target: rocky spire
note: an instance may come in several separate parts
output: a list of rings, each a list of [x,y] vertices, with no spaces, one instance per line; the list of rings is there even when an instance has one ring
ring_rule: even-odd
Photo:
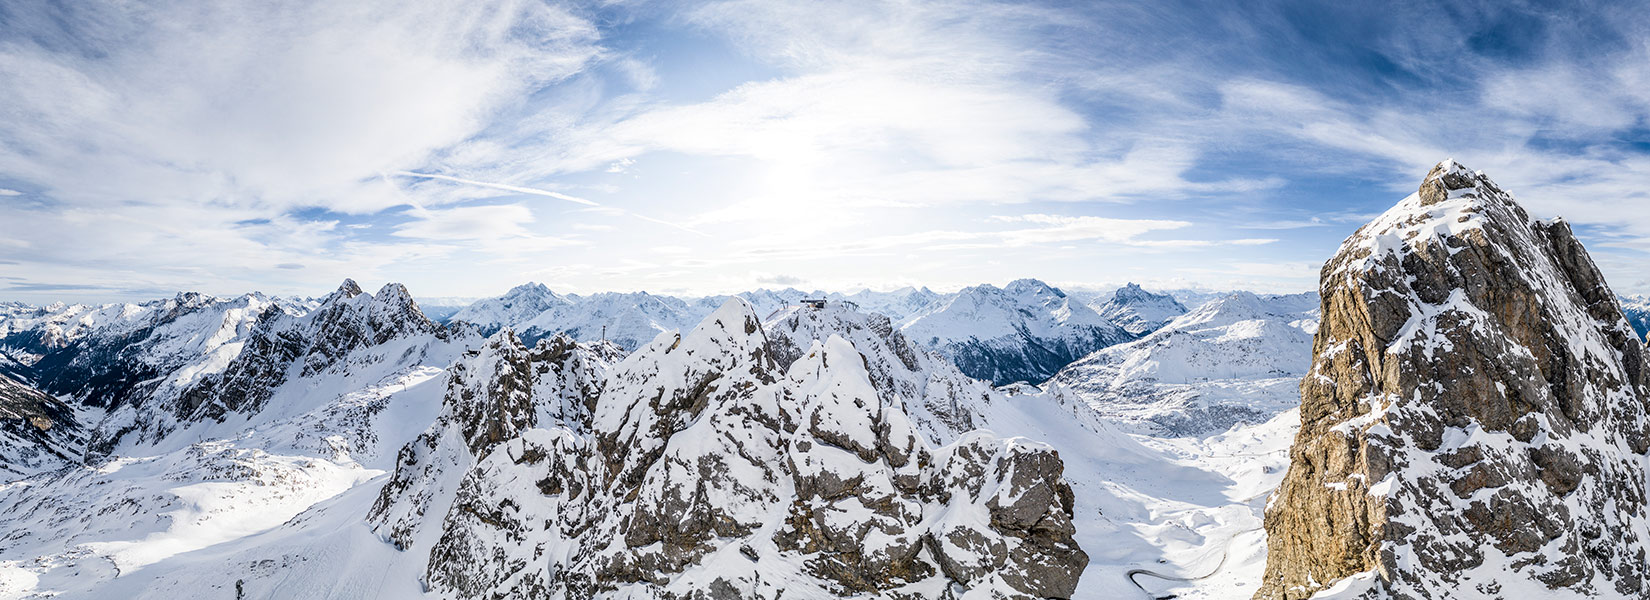
[[[1348,238],[1321,272],[1322,324],[1315,340],[1313,368],[1302,383],[1301,428],[1291,450],[1292,466],[1267,508],[1268,562],[1258,599],[1303,599],[1334,585],[1339,597],[1492,598],[1552,595],[1644,597],[1647,566],[1646,449],[1650,447],[1646,355],[1595,265],[1565,223],[1532,221],[1515,200],[1487,177],[1447,159],[1431,170],[1417,192]]]
[[[364,292],[354,280],[350,278],[346,278],[335,291],[326,298],[323,302],[340,298],[346,299],[355,297],[360,295]]]

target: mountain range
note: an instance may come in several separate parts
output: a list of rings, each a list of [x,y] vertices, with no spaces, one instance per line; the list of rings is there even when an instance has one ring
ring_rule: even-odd
[[[530,283],[432,319],[404,286],[389,283],[370,294],[348,279],[322,298],[182,295],[140,304],[0,306],[0,596],[23,598],[984,598],[1644,598],[1650,437],[1650,356],[1633,324],[1634,302],[1616,297],[1563,221],[1536,221],[1488,177],[1446,160],[1410,196],[1351,236],[1325,266],[1319,292],[1284,296],[1231,291],[1193,305],[1134,286],[1079,296],[1031,279],[942,293],[920,288],[846,295],[766,289],[726,297],[682,298],[638,292],[573,295]]]

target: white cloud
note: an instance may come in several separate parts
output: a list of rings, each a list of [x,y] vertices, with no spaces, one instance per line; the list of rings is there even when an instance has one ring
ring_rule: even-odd
[[[596,55],[594,27],[563,10],[526,1],[491,5],[409,1],[381,3],[319,3],[305,7],[249,2],[219,3],[209,9],[100,4],[99,14],[74,23],[76,36],[122,36],[95,59],[15,43],[0,51],[0,75],[17,93],[0,100],[4,112],[29,118],[7,120],[0,130],[9,151],[0,152],[0,171],[44,185],[60,201],[137,196],[290,205],[325,203],[337,210],[367,211],[400,203],[398,199],[358,182],[379,172],[417,166],[428,153],[476,133],[493,109],[536,82],[569,76]],[[97,178],[76,177],[85,171],[105,174]]]
[[[320,206],[334,212],[367,213],[409,202],[406,192],[384,184],[377,174],[421,167],[431,153],[477,134],[501,108],[518,103],[527,90],[574,75],[599,56],[596,27],[563,8],[526,0],[482,4],[393,0],[376,2],[284,4],[238,1],[202,5],[130,3],[77,5],[73,11],[48,3],[14,6],[0,32],[10,42],[0,46],[0,115],[0,175],[31,184],[49,203],[10,212],[0,225],[0,238],[25,240],[37,248],[17,271],[39,279],[77,273],[98,280],[133,278],[163,289],[240,281],[245,289],[294,280],[277,264],[304,264],[306,277],[333,277],[342,258],[358,278],[389,262],[445,252],[394,242],[365,246],[348,242],[354,228],[318,231],[283,215],[296,208]],[[426,197],[424,205],[465,198]]]
[[[431,240],[483,240],[516,237],[527,237],[531,235],[522,225],[533,221],[532,211],[523,205],[474,206],[415,211],[417,219],[396,228],[394,236]]]

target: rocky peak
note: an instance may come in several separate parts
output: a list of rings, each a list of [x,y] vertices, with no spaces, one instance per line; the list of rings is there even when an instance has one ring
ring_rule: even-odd
[[[1464,190],[1472,190],[1479,198],[1498,197],[1505,195],[1481,172],[1475,172],[1449,158],[1434,167],[1427,175],[1418,191],[1420,206],[1432,206],[1463,195],[1456,193]]]
[[[323,298],[322,302],[327,303],[334,302],[338,299],[347,299],[356,297],[364,293],[362,289],[353,279],[346,278],[334,292]]]
[[[536,424],[537,415],[532,398],[532,369],[529,352],[516,337],[513,331],[507,328],[490,337],[482,348],[469,352],[448,370],[448,396],[444,407],[450,409],[451,417],[458,427],[471,453],[481,458],[499,443]]]
[[[541,296],[550,294],[551,290],[542,283],[534,282],[529,282],[511,288],[505,295],[505,297],[520,297]]]
[[[1029,278],[1023,278],[1009,282],[1002,290],[1012,295],[1025,295],[1052,296],[1058,298],[1065,298],[1065,293],[1040,280]]]
[[[441,328],[424,314],[405,287],[398,283],[387,283],[375,294],[368,313],[368,327],[374,331],[373,342],[381,344],[393,338],[418,333],[436,333]]]
[[[935,450],[915,434],[900,397],[879,395],[870,379],[867,354],[841,335],[810,341],[783,374],[770,354],[771,344],[749,302],[731,298],[689,333],[666,332],[607,372],[588,434],[575,425],[550,428],[544,421],[497,445],[460,479],[438,465],[464,465],[465,439],[439,423],[407,449],[373,516],[381,533],[404,549],[430,548],[427,580],[433,593],[458,598],[541,597],[753,598],[875,596],[902,599],[960,597],[972,590],[992,597],[1069,598],[1087,559],[1071,538],[1071,497],[1058,456],[1046,446],[975,432],[967,440]],[[539,355],[555,356],[570,348],[565,337],[539,343],[530,354],[535,406],[558,386],[541,377]],[[474,378],[462,389],[511,397],[515,386],[481,385]],[[413,518],[439,508],[449,502],[445,520]],[[440,533],[419,529],[419,522],[440,522]],[[466,396],[449,393],[449,404]]]
[[[277,309],[266,310],[239,353],[223,372],[183,391],[177,404],[178,417],[185,419],[206,418],[221,419],[230,411],[257,411],[289,377],[289,367],[299,363],[298,376],[307,377],[338,368],[352,353],[398,340],[430,335],[434,339],[446,339],[448,331],[428,319],[419,309],[404,286],[397,283],[385,284],[376,295],[365,296],[353,280],[346,280],[337,291],[324,298],[316,308],[300,315]],[[424,354],[408,352],[400,358],[414,361]]]
[[[1647,586],[1646,450],[1650,448],[1648,358],[1595,265],[1564,223],[1531,221],[1513,198],[1482,174],[1445,160],[1431,171],[1418,191],[1349,237],[1321,272],[1322,323],[1315,338],[1312,369],[1301,385],[1301,428],[1291,450],[1292,465],[1267,510],[1268,563],[1258,598],[1306,598],[1334,584],[1346,597],[1455,598],[1644,596]]]
[[[1151,293],[1132,282],[1115,291],[1110,298],[1094,306],[1101,316],[1135,336],[1143,336],[1163,326],[1170,320],[1187,312],[1186,307],[1169,295]]]
[[[1150,294],[1134,282],[1129,282],[1124,286],[1116,290],[1113,295],[1114,300],[1121,302],[1125,302],[1146,297]]]
[[[989,383],[967,377],[947,360],[919,347],[894,327],[887,317],[874,313],[863,313],[841,303],[832,303],[821,309],[791,307],[774,314],[765,326],[772,354],[781,368],[789,368],[798,360],[809,354],[814,343],[840,336],[865,356],[867,373],[877,395],[885,400],[902,399],[914,420],[930,442],[941,444],[984,424],[978,413],[996,400]]]
[[[179,292],[169,303],[169,310],[177,312],[184,312],[206,306],[221,301],[218,298],[198,292]]]
[[[734,296],[687,334],[665,332],[615,367],[607,380],[607,390],[594,415],[593,426],[611,466],[610,473],[635,483],[657,459],[671,436],[711,416],[705,409],[750,400],[759,385],[773,382],[777,377],[777,366],[773,361],[754,309],[747,301]],[[764,418],[777,418],[770,411]]]

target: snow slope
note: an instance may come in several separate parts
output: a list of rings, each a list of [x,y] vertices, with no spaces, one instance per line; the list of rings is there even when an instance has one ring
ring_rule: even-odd
[[[1141,339],[1100,350],[1066,367],[1053,379],[1066,386],[1102,414],[1129,425],[1132,431],[1177,435],[1203,435],[1224,430],[1239,422],[1261,423],[1298,404],[1298,383],[1309,367],[1318,306],[1316,293],[1264,297],[1247,292],[1235,292],[1204,304]]]

